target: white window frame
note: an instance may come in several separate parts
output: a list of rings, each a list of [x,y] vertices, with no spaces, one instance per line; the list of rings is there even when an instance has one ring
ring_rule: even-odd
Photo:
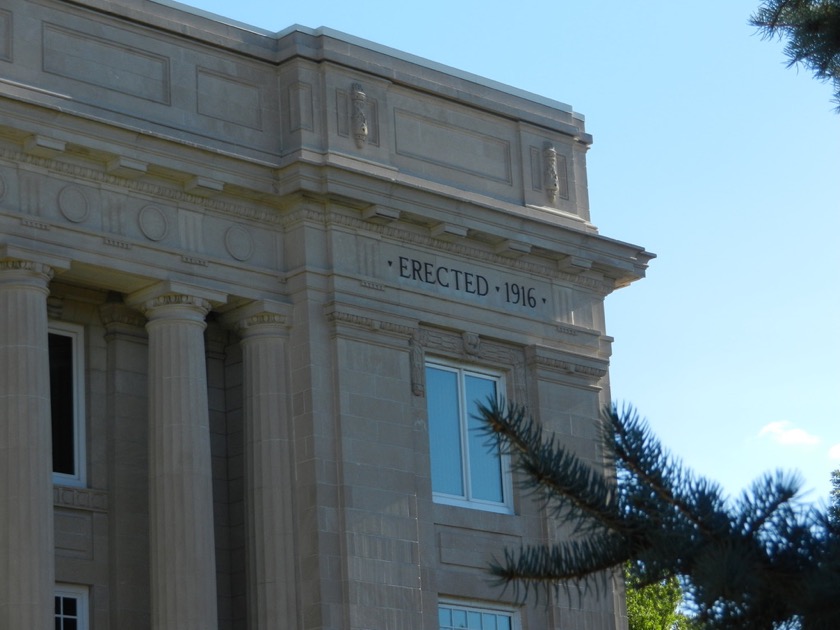
[[[459,406],[458,410],[461,452],[460,462],[462,479],[464,484],[464,496],[459,496],[435,491],[433,486],[433,501],[436,503],[505,514],[513,514],[512,494],[512,480],[509,457],[503,453],[500,458],[500,472],[503,498],[501,502],[489,501],[472,497],[472,486],[470,477],[467,403],[464,390],[464,375],[472,375],[494,381],[497,398],[502,399],[505,389],[504,376],[501,372],[438,358],[429,358],[425,361],[424,370],[431,367],[457,373]],[[427,385],[426,392],[427,400],[431,393]],[[430,464],[432,446],[430,440]],[[427,402],[427,414],[429,413]]]
[[[438,628],[440,628],[440,612],[442,608],[453,610],[464,611],[468,613],[489,613],[494,615],[507,617],[510,621],[511,630],[521,630],[521,623],[518,611],[511,607],[489,604],[482,602],[476,602],[445,598],[440,598],[438,605]]]
[[[71,598],[76,600],[77,612],[76,618],[78,630],[88,630],[89,626],[89,587],[82,585],[62,583],[56,583],[54,589],[54,597]]]
[[[85,400],[84,327],[77,324],[55,321],[50,321],[48,325],[48,333],[72,338],[73,415],[74,451],[75,470],[73,474],[52,472],[53,484],[76,487],[86,487],[86,442],[85,419]]]

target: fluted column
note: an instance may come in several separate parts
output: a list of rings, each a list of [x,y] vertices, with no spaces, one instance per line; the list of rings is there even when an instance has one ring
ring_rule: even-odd
[[[247,559],[248,626],[252,630],[297,627],[293,493],[291,450],[288,422],[286,336],[285,319],[281,314],[259,313],[240,322],[241,343],[243,354],[243,390],[245,446],[245,484]]]
[[[149,338],[149,469],[150,553],[152,628],[156,630],[212,630],[217,628],[216,574],[210,441],[204,339],[205,317],[211,306],[205,299],[189,295],[169,293],[148,300],[142,305],[149,322],[146,326]]]
[[[46,630],[53,627],[54,554],[51,433],[47,308],[48,285],[53,273],[49,266],[35,262],[8,259],[0,261],[0,516],[0,628]]]

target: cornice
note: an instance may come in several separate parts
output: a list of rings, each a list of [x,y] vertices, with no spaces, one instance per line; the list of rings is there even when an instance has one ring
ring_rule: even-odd
[[[444,239],[398,227],[393,224],[381,224],[319,207],[319,202],[310,200],[297,207],[293,199],[283,204],[287,210],[271,206],[245,206],[197,194],[152,182],[123,177],[93,167],[70,163],[54,157],[45,157],[1,147],[0,158],[12,164],[22,164],[93,185],[118,187],[128,192],[179,205],[191,205],[228,218],[234,217],[285,228],[300,222],[314,222],[327,226],[332,224],[376,234],[419,247],[432,248],[462,258],[468,258],[523,273],[551,278],[604,295],[611,293],[616,288],[613,282],[565,271],[559,268],[557,262],[543,264],[521,258],[502,255],[470,244],[467,236],[453,240],[450,236]],[[131,243],[109,236],[106,244],[123,249],[131,249]],[[27,216],[26,224],[39,229],[50,230],[50,225]],[[204,258],[186,257],[185,262],[206,266],[207,262]]]
[[[554,267],[496,254],[462,242],[452,242],[388,225],[382,225],[339,213],[325,211],[327,223],[332,223],[353,229],[371,232],[402,242],[426,248],[432,248],[460,257],[465,257],[528,274],[534,274],[555,279],[603,294],[608,294],[614,290],[615,284],[561,271]]]

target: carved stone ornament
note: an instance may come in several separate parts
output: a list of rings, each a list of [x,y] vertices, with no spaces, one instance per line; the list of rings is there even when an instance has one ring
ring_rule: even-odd
[[[352,131],[357,147],[361,149],[365,146],[369,134],[366,110],[366,95],[363,90],[361,84],[355,82],[352,87]]]
[[[412,393],[416,396],[425,396],[425,351],[422,342],[419,337],[419,332],[415,332],[410,339],[409,343],[411,368],[411,377]]]
[[[480,337],[477,333],[464,332],[462,335],[464,350],[467,355],[474,356],[478,355],[480,350]]]
[[[550,144],[546,144],[543,152],[544,160],[544,186],[550,201],[554,202],[557,198],[559,190],[558,162],[556,149]]]

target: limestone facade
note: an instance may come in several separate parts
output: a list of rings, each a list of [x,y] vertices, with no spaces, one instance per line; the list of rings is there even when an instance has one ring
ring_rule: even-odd
[[[482,613],[487,627],[607,630],[624,627],[619,585],[596,594],[521,605],[488,581],[484,567],[505,548],[565,537],[518,488],[505,462],[479,450],[468,419],[470,391],[488,391],[526,403],[540,421],[588,458],[598,462],[594,422],[608,397],[609,338],[604,330],[604,296],[642,277],[652,255],[642,248],[601,236],[589,217],[585,157],[591,138],[571,108],[327,30],[290,29],[275,36],[148,0],[6,0],[0,14],[0,629],[54,628],[54,618],[95,630],[319,629],[420,630],[455,627],[463,615]]]

